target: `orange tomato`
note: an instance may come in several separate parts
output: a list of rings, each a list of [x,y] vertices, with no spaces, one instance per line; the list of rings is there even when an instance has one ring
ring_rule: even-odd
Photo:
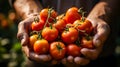
[[[68,44],[72,43],[76,41],[78,37],[78,31],[74,28],[70,27],[72,28],[68,28],[68,30],[63,31],[61,35],[62,40],[66,43]]]
[[[66,23],[72,23],[76,20],[81,19],[81,14],[79,14],[78,9],[77,7],[72,7],[68,9],[65,16]]]
[[[49,44],[47,40],[43,39],[39,40],[37,40],[34,44],[34,49],[35,53],[40,54],[44,54],[48,53],[49,49]]]
[[[66,52],[66,48],[64,44],[65,43],[59,42],[52,42],[50,45],[50,54],[54,59],[59,60],[64,58]]]
[[[45,27],[42,31],[42,37],[48,41],[54,41],[58,36],[58,30],[54,27],[50,28],[52,27]]]
[[[67,47],[67,55],[70,55],[76,57],[76,56],[80,56],[81,54],[80,49],[81,51],[81,47],[80,47],[75,44],[68,44]]]

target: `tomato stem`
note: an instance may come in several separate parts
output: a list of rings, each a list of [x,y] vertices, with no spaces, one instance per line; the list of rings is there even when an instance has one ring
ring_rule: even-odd
[[[53,28],[51,22],[50,25],[50,29],[52,29]]]
[[[30,31],[30,36],[34,34],[38,34],[38,31],[32,31],[31,33]]]
[[[78,9],[78,13],[81,14],[83,13],[83,9],[82,11],[83,7],[82,7]]]
[[[58,44],[56,46],[59,51],[63,50],[62,49],[62,46],[61,48],[59,41]]]
[[[49,21],[48,21],[51,15],[51,13],[53,9],[51,8],[48,9],[48,14],[45,25],[44,24],[44,29],[46,27],[47,23],[50,25]]]
[[[42,39],[41,31],[39,31],[38,34],[38,38],[36,39]]]
[[[36,16],[34,19],[35,23],[39,22],[39,18]]]

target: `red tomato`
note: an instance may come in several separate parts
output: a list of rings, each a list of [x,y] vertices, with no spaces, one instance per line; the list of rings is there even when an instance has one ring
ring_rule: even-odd
[[[92,32],[93,28],[92,23],[88,20],[83,21],[79,20],[77,20],[73,23],[75,27],[79,30],[80,30],[80,32],[82,35],[87,34],[93,33]]]
[[[82,55],[81,54],[80,49],[81,51],[81,47],[80,47],[75,44],[68,44],[67,47],[67,54],[75,57],[78,56]]]
[[[81,19],[81,14],[79,14],[78,9],[77,7],[72,7],[68,9],[65,16],[66,23],[72,23],[76,20]]]
[[[50,17],[48,19],[49,22],[52,22],[57,16],[57,12],[54,10],[50,8],[51,9],[47,8],[45,8],[41,10],[40,13],[40,19],[44,21],[45,22],[46,22],[48,15],[49,10],[50,12]]]
[[[81,47],[85,48],[89,48],[90,49],[94,48],[93,43],[93,41],[91,37],[89,36],[87,37],[82,37],[81,42]]]
[[[52,27],[45,27],[42,31],[42,37],[48,41],[54,41],[58,36],[58,30],[54,27],[50,28]]]
[[[29,40],[30,44],[30,46],[33,50],[33,46],[36,41],[37,41],[38,36],[39,35],[35,34],[31,36],[30,36]]]
[[[60,19],[55,23],[53,25],[57,30],[58,28],[58,31],[62,32],[66,26],[65,20],[64,19]]]
[[[32,30],[39,31],[42,29],[43,29],[43,27],[45,23],[43,20],[38,21],[40,22],[36,21],[34,21],[31,26],[32,28]]]
[[[34,44],[34,49],[35,53],[40,54],[44,54],[48,52],[49,48],[49,44],[47,40],[43,39],[39,40],[37,40]]]
[[[65,55],[66,51],[66,47],[65,47],[64,43],[60,42],[54,42],[50,44],[50,53],[53,58],[57,60],[63,59]]]
[[[61,37],[64,42],[68,44],[72,43],[76,41],[78,37],[78,31],[74,28],[70,27],[72,28],[68,28],[68,30],[63,31]]]

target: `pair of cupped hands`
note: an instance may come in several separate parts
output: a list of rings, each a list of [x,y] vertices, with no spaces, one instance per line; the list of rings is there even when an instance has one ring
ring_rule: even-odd
[[[103,45],[105,41],[106,40],[110,30],[109,25],[103,20],[97,17],[95,18],[90,18],[91,16],[89,17],[88,15],[87,19],[89,19],[91,21],[94,28],[95,34],[93,38],[93,45],[96,47],[93,49],[82,48],[80,51],[84,56],[85,57],[76,57],[70,56],[66,57],[63,59],[59,61],[53,60],[51,56],[48,54],[49,55],[44,54],[46,55],[39,55],[30,50],[30,48],[28,46],[29,39],[28,32],[29,32],[31,27],[30,27],[32,22],[34,21],[34,16],[37,16],[37,14],[35,14],[30,16],[29,17],[22,21],[18,24],[18,31],[17,36],[20,41],[21,41],[22,49],[22,50],[26,56],[27,57],[31,60],[38,62],[41,62],[42,64],[46,64],[51,66],[56,64],[61,63],[65,65],[66,66],[70,67],[71,66],[75,66],[86,65],[91,61],[89,60],[94,60],[98,58],[102,50]]]

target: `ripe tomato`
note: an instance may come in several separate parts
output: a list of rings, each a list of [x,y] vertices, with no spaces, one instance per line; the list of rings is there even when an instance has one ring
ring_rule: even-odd
[[[93,28],[92,23],[88,20],[83,21],[79,20],[77,20],[73,23],[74,25],[74,27],[75,25],[77,29],[81,31],[80,32],[82,35],[87,34],[93,33],[92,32]]]
[[[48,52],[49,48],[49,44],[47,40],[43,39],[39,40],[37,40],[34,44],[34,49],[35,53],[40,54],[44,54]]]
[[[86,37],[82,37],[81,42],[81,47],[85,48],[89,48],[90,49],[94,48],[93,43],[92,37],[88,36]]]
[[[66,24],[64,19],[58,19],[60,20],[56,20],[58,21],[52,25],[57,29],[58,29],[58,31],[62,32],[64,29],[66,25]]]
[[[31,26],[32,30],[39,31],[42,29],[43,29],[43,27],[45,23],[43,20],[39,20],[41,21],[34,21]]]
[[[58,36],[58,30],[54,27],[50,28],[52,27],[45,27],[42,31],[42,37],[48,41],[54,41]]]
[[[54,10],[50,8],[51,9],[47,8],[45,8],[41,10],[40,13],[40,19],[44,21],[45,22],[46,22],[48,15],[49,10],[50,12],[50,17],[48,19],[49,22],[52,22],[57,16],[57,12]]]
[[[52,42],[50,45],[50,53],[53,58],[57,60],[63,59],[65,55],[66,51],[66,47],[65,47],[64,43],[60,42]]]
[[[70,27],[72,28],[68,28],[68,30],[63,31],[61,37],[64,42],[68,44],[72,43],[76,41],[78,37],[78,31],[74,28]]]
[[[67,47],[67,55],[70,55],[76,57],[76,56],[80,56],[81,54],[80,49],[81,51],[81,47],[80,47],[75,44],[68,44]]]
[[[33,46],[35,42],[36,41],[37,41],[38,36],[39,35],[35,34],[31,36],[30,36],[29,40],[30,44],[30,46],[33,50]]]
[[[72,7],[68,9],[65,16],[66,23],[72,23],[76,20],[81,19],[81,14],[79,14],[78,9],[77,7]]]

